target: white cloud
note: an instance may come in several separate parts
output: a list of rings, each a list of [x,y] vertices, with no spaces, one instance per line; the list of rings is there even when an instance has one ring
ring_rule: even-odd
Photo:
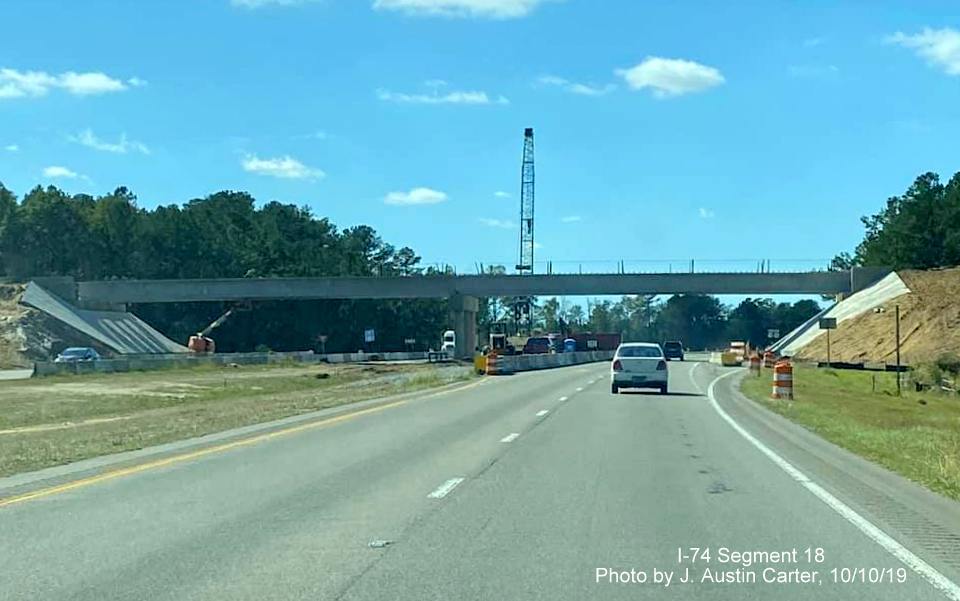
[[[532,13],[539,5],[543,4],[548,0],[375,0],[373,4],[374,9],[400,11],[410,15],[429,16],[460,17],[471,17],[501,19],[507,19],[525,17]]]
[[[378,98],[383,101],[411,104],[457,104],[478,105],[501,104],[509,104],[508,100],[502,95],[493,100],[485,91],[452,91],[445,94],[438,94],[435,89],[434,94],[410,94],[393,92],[381,89],[377,93]]]
[[[230,0],[231,5],[244,8],[253,9],[269,6],[293,6],[307,3],[315,0]]]
[[[564,78],[552,75],[545,75],[537,79],[539,84],[559,87],[568,92],[580,95],[591,96],[600,96],[605,95],[616,90],[617,86],[613,84],[607,84],[602,86],[594,84],[588,84],[572,82]]]
[[[65,167],[59,166],[49,166],[43,169],[43,176],[50,178],[61,178],[74,179],[81,176],[75,172]]]
[[[445,202],[449,197],[443,192],[424,187],[418,187],[405,192],[398,191],[388,193],[384,199],[385,204],[401,206],[423,205],[436,204]]]
[[[920,34],[910,35],[898,32],[888,37],[887,41],[913,50],[920,56],[926,59],[928,63],[942,69],[949,75],[960,75],[960,31],[950,28],[936,29],[926,28]]]
[[[133,87],[140,87],[145,86],[149,83],[147,81],[137,77],[132,77],[127,80],[127,84]]]
[[[718,69],[687,60],[656,57],[646,57],[641,63],[628,69],[618,69],[614,72],[623,78],[629,87],[638,90],[646,88],[652,89],[654,96],[660,98],[672,97],[690,93],[700,92],[724,83],[725,79]]]
[[[90,95],[127,90],[127,86],[124,82],[110,77],[103,73],[97,72],[81,73],[67,72],[60,75],[60,85],[69,92],[76,95]]]
[[[715,212],[709,208],[700,207],[698,210],[698,216],[702,219],[710,219],[715,217]]]
[[[571,215],[573,216],[566,216],[560,219],[564,223],[572,223],[579,222],[583,219],[581,217],[576,215]]]
[[[16,144],[9,144],[4,147],[4,151],[5,150],[9,152],[18,152],[20,149],[18,145]]]
[[[513,229],[517,227],[515,223],[509,220],[503,220],[491,218],[479,218],[480,223],[489,227],[493,227],[507,229]]]
[[[496,191],[495,193],[494,191],[494,196],[498,198],[510,198],[511,194],[507,192],[503,191]]]
[[[322,179],[327,175],[320,169],[309,167],[288,155],[281,157],[261,159],[254,155],[249,155],[243,159],[241,163],[244,170],[251,173],[287,179]]]
[[[62,89],[71,94],[81,96],[123,91],[130,86],[139,86],[147,83],[137,78],[132,78],[126,83],[100,72],[92,72],[78,73],[70,71],[55,75],[40,71],[21,71],[3,67],[0,71],[0,99],[44,96],[53,89]]]
[[[97,138],[90,128],[75,136],[69,136],[70,141],[98,150],[103,151],[121,154],[125,154],[128,152],[138,152],[144,154],[150,154],[150,150],[147,146],[140,142],[128,140],[126,134],[122,133],[118,142],[110,142]]]

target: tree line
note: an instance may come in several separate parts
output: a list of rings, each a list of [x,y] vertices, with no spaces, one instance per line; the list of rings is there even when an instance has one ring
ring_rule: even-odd
[[[576,303],[567,304],[556,298],[548,298],[536,303],[534,310],[534,329],[546,333],[559,333],[563,330],[594,332],[620,332],[626,341],[655,341],[680,340],[688,348],[698,349],[726,347],[731,340],[749,341],[753,346],[765,346],[770,343],[769,330],[776,330],[783,336],[822,310],[816,301],[805,299],[790,303],[777,303],[768,298],[746,298],[735,306],[725,306],[714,296],[689,294],[660,299],[652,295],[623,296],[620,300],[604,300],[590,303],[585,307]],[[492,313],[481,317],[481,324],[488,326],[495,318]],[[512,316],[508,313],[500,315],[508,322],[508,330],[512,325]],[[500,304],[509,305],[509,299]]]
[[[846,269],[852,266],[884,266],[900,269],[908,268],[923,269],[960,265],[960,173],[956,174],[944,185],[937,174],[928,172],[919,176],[903,195],[889,197],[883,208],[875,214],[862,217],[865,233],[864,237],[852,253],[842,252],[833,259],[832,268]]]
[[[223,191],[179,205],[173,204],[147,210],[139,206],[136,195],[124,187],[99,197],[82,194],[70,195],[53,186],[32,188],[21,200],[0,183],[0,274],[20,281],[39,276],[64,275],[82,279],[142,279],[413,275],[430,276],[439,272],[433,267],[420,267],[421,258],[409,247],[397,248],[381,239],[374,229],[364,225],[341,230],[306,207],[270,202],[257,209],[255,199],[245,192]],[[213,335],[222,351],[249,350],[264,346],[277,350],[320,348],[318,336],[325,335],[329,352],[355,351],[363,347],[363,330],[374,327],[378,338],[374,346],[402,348],[406,339],[417,339],[418,345],[435,344],[447,322],[445,303],[435,300],[399,301],[320,301],[256,303],[251,311],[238,311]],[[229,305],[215,302],[133,306],[133,311],[171,338],[181,343],[221,315]]]
[[[122,278],[159,279],[353,276],[394,276],[427,277],[449,272],[421,266],[421,258],[409,247],[397,248],[381,239],[374,229],[364,225],[342,229],[304,207],[270,201],[258,208],[254,197],[244,192],[224,191],[184,202],[144,210],[131,190],[121,187],[106,195],[69,194],[53,186],[32,188],[21,200],[0,183],[0,274],[20,281],[38,276],[67,275],[82,280]],[[445,300],[426,299],[401,301],[347,300],[283,301],[260,302],[237,312],[213,335],[222,351],[243,351],[266,347],[276,350],[321,349],[331,352],[354,351],[364,346],[363,331],[372,327],[376,333],[375,350],[400,350],[413,338],[415,348],[437,347],[441,331],[449,327]],[[771,299],[747,299],[735,307],[724,307],[714,296],[682,295],[663,300],[647,296],[628,296],[616,301],[564,305],[556,297],[534,302],[535,328],[545,332],[560,332],[561,320],[570,330],[623,333],[628,340],[681,340],[691,348],[722,346],[731,338],[766,344],[768,328],[785,333],[818,311],[815,301],[775,304]],[[172,339],[182,342],[230,308],[225,302],[137,305],[131,310]],[[482,341],[494,321],[511,321],[510,306],[514,299],[482,299],[478,319]],[[491,266],[488,273],[506,273],[504,266]]]

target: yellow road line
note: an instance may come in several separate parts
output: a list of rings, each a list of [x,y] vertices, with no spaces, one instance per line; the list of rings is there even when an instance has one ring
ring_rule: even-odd
[[[43,498],[110,480],[180,463],[285,436],[346,421],[351,419],[407,404],[410,400],[401,400],[382,405],[320,420],[294,426],[206,448],[107,472],[59,485],[5,498],[0,499],[0,508],[32,500]],[[480,384],[485,380],[480,380],[460,387],[436,392],[415,399],[420,400],[469,389]]]

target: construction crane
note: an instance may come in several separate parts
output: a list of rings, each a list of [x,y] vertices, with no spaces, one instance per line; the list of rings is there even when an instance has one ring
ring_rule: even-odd
[[[534,271],[534,207],[535,185],[534,146],[534,135],[533,128],[525,128],[524,137],[521,176],[520,220],[520,234],[519,257],[516,269],[520,275],[528,274],[532,275]],[[513,307],[518,335],[522,324],[529,334],[532,328],[532,297],[519,297],[514,302]]]
[[[521,275],[525,273],[533,274],[534,254],[534,207],[535,185],[534,152],[534,137],[533,128],[526,128],[524,134],[521,183],[520,218],[520,240],[519,259],[516,269]]]

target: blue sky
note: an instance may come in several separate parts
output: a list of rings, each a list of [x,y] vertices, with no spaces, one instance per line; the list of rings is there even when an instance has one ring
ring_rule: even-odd
[[[145,207],[186,201],[221,189],[249,190],[260,202],[277,200],[309,206],[341,227],[367,222],[395,245],[411,245],[429,262],[446,262],[471,271],[475,262],[516,264],[522,129],[535,127],[537,147],[537,260],[552,260],[556,271],[611,270],[620,258],[636,269],[684,269],[692,257],[700,268],[753,268],[761,258],[773,259],[773,268],[816,267],[862,238],[861,215],[878,210],[887,196],[901,193],[919,173],[932,169],[946,178],[959,169],[956,141],[960,136],[960,10],[955,2],[735,2],[720,4],[631,0],[242,0],[61,2],[10,0],[0,6],[0,181],[21,195],[37,183],[58,185],[72,192],[104,193],[121,184],[134,190]]]

